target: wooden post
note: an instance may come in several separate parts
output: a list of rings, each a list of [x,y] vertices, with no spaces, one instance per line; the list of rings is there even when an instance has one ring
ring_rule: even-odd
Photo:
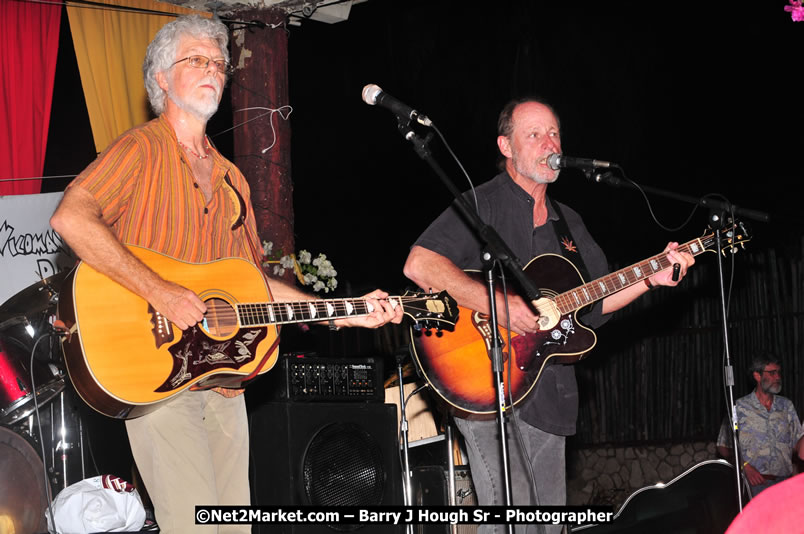
[[[255,210],[257,229],[262,239],[273,242],[273,251],[288,254],[295,252],[294,234],[293,189],[290,164],[290,125],[281,115],[287,116],[287,109],[270,114],[267,108],[278,109],[289,104],[288,73],[288,39],[285,25],[285,13],[277,9],[256,9],[237,12],[237,18],[247,21],[260,21],[269,26],[264,29],[252,28],[234,30],[232,38],[232,62],[235,68],[231,89],[234,126],[243,123],[260,115],[265,115],[234,129],[234,162],[244,174],[250,184],[252,204]],[[289,280],[293,276],[291,272],[286,275]],[[264,108],[243,111],[247,108]]]

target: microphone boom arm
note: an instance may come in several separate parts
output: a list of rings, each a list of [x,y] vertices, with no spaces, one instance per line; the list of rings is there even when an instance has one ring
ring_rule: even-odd
[[[732,213],[739,216],[762,222],[769,222],[770,218],[769,214],[761,211],[739,207],[729,202],[713,198],[702,197],[704,198],[688,196],[658,188],[642,185],[638,186],[632,182],[615,176],[612,172],[594,173],[590,170],[585,173],[588,179],[593,182],[605,184],[614,187],[632,188],[656,195],[704,207],[711,210]]]

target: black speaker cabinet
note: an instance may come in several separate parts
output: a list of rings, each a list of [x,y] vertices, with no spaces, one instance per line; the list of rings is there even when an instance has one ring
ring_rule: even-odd
[[[395,405],[372,403],[314,403],[266,402],[254,410],[250,417],[252,503],[256,505],[295,505],[346,506],[403,505],[401,474],[398,449]],[[372,534],[376,532],[402,532],[392,525],[256,525],[253,532],[300,534],[333,534],[339,532],[355,532],[359,534]]]

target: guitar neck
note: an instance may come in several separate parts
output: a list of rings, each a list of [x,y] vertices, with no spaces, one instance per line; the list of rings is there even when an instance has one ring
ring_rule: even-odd
[[[567,314],[577,310],[638,283],[661,271],[670,267],[671,263],[667,258],[667,254],[664,252],[637,263],[604,276],[586,284],[560,294],[553,298],[561,314]],[[710,249],[715,241],[714,237],[710,235],[694,239],[679,246],[678,251],[687,253],[696,256]]]
[[[239,322],[242,327],[258,327],[276,324],[284,324],[325,321],[343,318],[356,317],[369,315],[373,310],[365,299],[359,298],[343,298],[339,299],[319,299],[304,301],[257,303],[236,303],[236,309]],[[401,305],[400,297],[389,297],[388,299]]]

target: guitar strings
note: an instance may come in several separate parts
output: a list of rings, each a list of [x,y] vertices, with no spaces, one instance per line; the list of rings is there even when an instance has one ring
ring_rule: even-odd
[[[671,263],[667,260],[666,251],[652,257],[604,276],[594,281],[558,295],[554,299],[562,314],[568,313],[628,287],[648,277],[669,267]],[[708,235],[678,246],[678,251],[695,255],[701,253],[701,250],[697,253],[692,250],[692,244],[712,237]],[[593,294],[595,298],[579,303],[576,300],[573,294],[578,291],[585,291]],[[649,275],[638,276],[632,271],[637,268],[643,273],[650,271]],[[605,292],[600,290],[596,282],[604,284],[606,288]],[[652,262],[659,263],[659,269],[654,269]],[[544,309],[537,306],[539,312],[544,314]],[[627,280],[624,284],[620,279],[621,275]]]
[[[290,308],[293,315],[305,315],[310,313],[311,307],[317,311],[332,309],[332,313],[326,316],[339,315],[343,317],[369,315],[367,300],[363,298],[345,299],[295,301],[287,302],[249,303],[237,303],[233,305],[225,301],[216,300],[207,302],[210,318],[219,321],[231,320],[236,322],[239,317],[253,318],[255,316],[262,316],[267,317],[272,314],[269,310],[273,309],[273,315],[282,321],[288,313],[286,308]],[[432,298],[407,296],[399,296],[380,300],[395,301],[410,307],[412,303],[432,301]],[[301,318],[296,322],[302,322],[309,319]],[[323,315],[318,315],[323,319],[328,318]],[[287,321],[293,322],[294,320],[288,317]]]

